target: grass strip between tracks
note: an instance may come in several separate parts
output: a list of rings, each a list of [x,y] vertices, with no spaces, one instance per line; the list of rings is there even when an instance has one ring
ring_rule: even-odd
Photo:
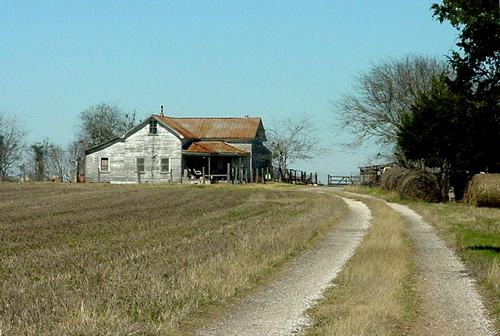
[[[411,260],[412,247],[404,232],[404,225],[401,217],[381,201],[365,199],[360,199],[370,207],[373,217],[372,226],[352,258],[341,273],[337,277],[323,299],[318,304],[308,311],[309,316],[313,318],[314,324],[303,333],[308,336],[317,335],[403,335],[408,333],[415,317],[417,301],[414,278],[412,277],[414,266]]]

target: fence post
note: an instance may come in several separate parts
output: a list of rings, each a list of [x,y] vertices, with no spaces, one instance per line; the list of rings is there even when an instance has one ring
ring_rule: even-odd
[[[315,184],[318,184],[317,172],[315,172]]]

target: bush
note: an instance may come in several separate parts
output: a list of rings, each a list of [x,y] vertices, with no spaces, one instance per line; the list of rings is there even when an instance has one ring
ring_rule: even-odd
[[[464,200],[469,204],[474,206],[483,207],[495,207],[500,208],[500,174],[477,174],[472,177],[468,184],[465,194]]]
[[[429,202],[438,202],[441,200],[439,184],[435,175],[424,171],[407,171],[406,174],[399,179],[399,184],[397,188],[399,195],[402,199],[415,200],[423,200]]]

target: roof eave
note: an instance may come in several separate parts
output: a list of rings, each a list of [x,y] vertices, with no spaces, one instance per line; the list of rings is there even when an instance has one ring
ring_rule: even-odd
[[[248,153],[229,153],[209,152],[202,152],[184,151],[183,149],[182,153],[183,155],[194,156],[246,156],[250,154]]]

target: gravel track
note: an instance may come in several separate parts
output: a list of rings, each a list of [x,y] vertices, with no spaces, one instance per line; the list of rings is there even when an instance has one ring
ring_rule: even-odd
[[[215,335],[289,335],[299,331],[307,325],[309,321],[304,312],[317,300],[321,298],[324,291],[330,286],[331,282],[353,254],[369,226],[371,222],[371,213],[367,206],[361,202],[350,199],[343,198],[349,207],[349,214],[336,225],[326,239],[312,249],[288,264],[284,269],[279,278],[233,308],[228,315],[221,318],[202,330],[197,334],[202,336]]]
[[[422,302],[422,312],[416,322],[415,334],[420,335],[495,335],[492,324],[488,319],[484,307],[473,280],[469,276],[464,265],[437,235],[435,229],[423,220],[421,216],[407,206],[393,203],[387,203],[391,208],[400,213],[405,221],[408,234],[415,247],[415,259],[417,270],[417,290]]]

